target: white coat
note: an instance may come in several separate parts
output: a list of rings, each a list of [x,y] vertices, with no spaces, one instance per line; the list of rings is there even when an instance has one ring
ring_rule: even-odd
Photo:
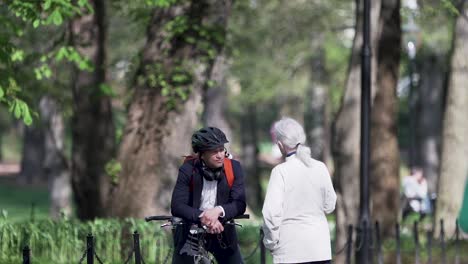
[[[328,170],[322,162],[313,159],[313,167],[308,167],[294,155],[286,158],[286,162],[278,165],[272,170],[262,211],[264,220],[263,230],[265,235],[263,241],[266,247],[271,250],[274,263],[294,263],[318,261],[331,260],[331,243],[329,226],[325,215],[334,211],[336,202],[336,196]]]

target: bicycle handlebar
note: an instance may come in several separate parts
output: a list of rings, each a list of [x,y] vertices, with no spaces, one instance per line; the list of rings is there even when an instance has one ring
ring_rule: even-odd
[[[250,219],[250,215],[248,214],[242,214],[244,215],[240,215],[233,218],[234,219]]]
[[[145,221],[147,222],[152,221],[159,221],[170,220],[174,217],[170,216],[147,216],[149,217],[145,217]]]
[[[149,216],[144,218],[146,222],[153,221],[168,221],[173,219],[175,217],[171,216]],[[250,217],[250,215],[248,214],[245,214],[234,217],[233,219],[249,219]]]

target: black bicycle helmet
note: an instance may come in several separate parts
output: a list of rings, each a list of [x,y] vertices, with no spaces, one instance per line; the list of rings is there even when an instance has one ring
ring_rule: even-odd
[[[215,127],[207,127],[199,130],[194,133],[191,140],[192,144],[192,148],[195,153],[198,153],[202,151],[211,150],[221,147],[225,144],[229,142],[226,137],[224,133],[219,129]]]

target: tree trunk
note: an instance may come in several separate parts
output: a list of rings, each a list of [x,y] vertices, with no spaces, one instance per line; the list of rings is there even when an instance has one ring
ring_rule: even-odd
[[[22,158],[21,157],[20,172],[17,178],[17,182],[21,184],[42,184],[48,182],[43,171],[44,149],[44,135],[42,127],[35,125],[25,126],[23,137]]]
[[[107,196],[106,191],[109,180],[105,172],[105,165],[114,157],[115,139],[111,102],[110,98],[102,93],[100,86],[106,82],[106,8],[104,0],[92,0],[92,4],[94,8],[94,13],[86,13],[72,21],[70,27],[73,46],[84,56],[92,62],[95,70],[85,71],[74,68],[72,80],[73,99],[72,136],[72,184],[77,210],[77,217],[83,220],[103,216],[105,201]]]
[[[65,133],[63,117],[55,100],[49,96],[43,96],[40,101],[39,108],[45,133],[45,143],[44,171],[49,181],[50,205],[50,216],[54,219],[58,219],[62,216],[70,216],[72,211],[71,200],[72,191],[71,190],[69,164],[64,152],[64,135]]]
[[[231,8],[231,1],[201,1],[197,0],[174,4],[166,9],[159,8],[154,11],[148,30],[147,41],[142,52],[140,65],[136,75],[134,86],[134,95],[130,104],[126,126],[119,154],[119,159],[122,169],[115,187],[109,200],[108,215],[119,217],[141,217],[146,215],[167,213],[170,205],[170,198],[177,175],[177,169],[181,162],[182,156],[190,153],[190,137],[197,123],[197,112],[201,104],[201,94],[212,68],[213,62],[220,52],[224,44],[228,13]]]
[[[442,127],[444,80],[447,66],[444,56],[432,53],[435,51],[428,51],[430,52],[421,56],[419,70],[420,76],[419,94],[421,109],[420,113],[418,138],[420,138],[421,146],[419,150],[421,161],[421,165],[428,183],[429,193],[436,193],[437,189],[437,182],[439,173],[440,161],[441,127]]]
[[[324,63],[324,53],[323,48],[320,48],[318,57],[311,60],[311,86],[307,92],[308,101],[306,106],[306,110],[304,118],[305,128],[307,134],[307,138],[312,152],[311,154],[313,158],[324,162],[328,165],[330,165],[330,134],[329,113],[327,108],[328,96],[327,88],[325,85],[327,79],[327,75]]]
[[[398,101],[396,92],[399,75],[400,47],[401,39],[400,16],[400,0],[382,0],[382,9],[380,19],[382,26],[382,30],[380,34],[378,46],[377,65],[377,91],[372,109],[371,124],[371,145],[370,176],[372,208],[372,213],[374,220],[379,220],[383,236],[390,235],[394,230],[394,226],[397,221],[399,206],[399,153],[397,137],[397,125]]]
[[[361,117],[360,113],[361,91],[361,65],[362,31],[362,1],[356,0],[356,16],[357,20],[355,28],[355,33],[345,89],[340,109],[333,123],[333,136],[332,148],[335,167],[334,174],[335,187],[343,201],[337,203],[337,214],[336,241],[335,245],[337,249],[341,249],[346,242],[346,236],[347,224],[357,224],[359,208],[359,180],[360,148],[360,121]],[[380,0],[373,0],[371,7],[371,25],[377,25],[380,12]],[[376,42],[379,30],[379,27],[371,26],[371,38],[372,54],[376,54]],[[336,263],[344,263],[344,255],[338,255]],[[372,70],[372,82],[375,83],[375,77],[376,71]],[[376,65],[376,56],[372,56],[372,65]],[[340,212],[345,213],[340,216]]]
[[[448,90],[446,108],[444,118],[441,170],[436,211],[436,223],[440,219],[445,219],[445,229],[448,234],[452,234],[455,229],[455,221],[458,216],[462,203],[465,184],[468,172],[468,124],[467,120],[468,112],[468,89],[465,87],[468,82],[468,45],[468,21],[466,18],[468,15],[468,4],[463,0],[460,10],[460,14],[456,21],[453,40],[451,63],[451,67]]]
[[[226,135],[231,144],[234,142],[232,130],[226,119],[227,101],[227,90],[226,73],[228,66],[226,60],[225,53],[223,52],[216,58],[210,75],[210,79],[213,83],[207,86],[203,91],[203,107],[202,122],[204,126],[214,126],[220,128]]]
[[[262,189],[260,183],[260,168],[258,158],[259,151],[258,146],[258,138],[257,134],[258,130],[257,124],[257,110],[255,105],[250,105],[247,112],[242,114],[242,124],[243,124],[241,136],[242,146],[242,164],[245,171],[246,195],[247,199],[247,203],[254,212],[258,212],[261,208],[263,204],[263,200]]]

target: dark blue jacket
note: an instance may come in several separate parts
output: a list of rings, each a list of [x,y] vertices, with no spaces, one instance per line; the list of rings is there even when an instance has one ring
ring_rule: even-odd
[[[201,200],[201,195],[203,187],[203,177],[200,173],[200,163],[195,160],[186,162],[180,167],[177,181],[172,195],[171,206],[171,211],[172,215],[194,223],[200,223],[199,215],[203,212],[199,209]],[[241,215],[245,212],[246,205],[243,170],[239,162],[232,159],[233,170],[235,179],[231,188],[229,187],[223,170],[217,186],[217,196],[216,205],[222,206],[225,212],[225,216],[223,220],[229,220],[236,216]],[[235,227],[231,225],[226,225],[222,236],[225,244],[234,249],[237,245],[237,239]],[[175,234],[177,252],[184,245],[188,229],[184,227],[184,231],[178,230],[184,234]]]

